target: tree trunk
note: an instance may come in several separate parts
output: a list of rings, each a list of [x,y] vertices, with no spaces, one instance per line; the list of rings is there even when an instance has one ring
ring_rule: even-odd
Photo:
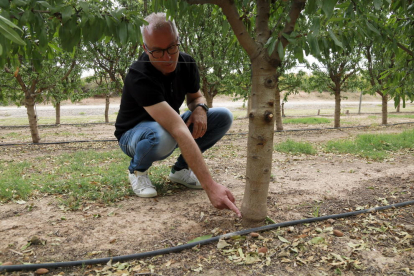
[[[213,106],[213,97],[209,92],[207,79],[204,76],[202,81],[203,83],[202,91],[205,98],[207,102],[207,104],[211,109]]]
[[[110,96],[108,95],[106,95],[105,110],[105,123],[109,123],[109,110],[110,100]]]
[[[252,74],[251,111],[249,114],[249,132],[247,146],[246,183],[241,209],[243,216],[243,227],[252,227],[262,225],[267,215],[267,198],[271,172],[272,166],[273,140],[274,132],[274,109],[275,99],[274,99],[276,83],[275,68],[271,66],[265,61],[261,59],[257,59],[252,62]]]
[[[28,91],[24,94],[26,94],[25,101],[25,106],[27,110],[28,119],[29,121],[29,125],[33,143],[39,143],[40,139],[39,130],[38,132],[37,116],[35,110],[35,99],[33,96],[29,95],[30,91]]]
[[[277,82],[275,92],[275,112],[276,120],[275,118],[276,124],[276,130],[281,131],[283,130],[282,114],[281,109],[281,100],[279,87],[278,83],[278,79],[276,80]]]
[[[61,113],[61,102],[59,101],[56,102],[55,112],[56,116],[56,120],[55,124],[58,125],[60,125]]]
[[[334,128],[338,128],[340,127],[341,103],[340,89],[338,87],[335,92],[335,103],[334,120]]]
[[[384,93],[382,93],[382,125],[387,125],[388,107],[387,109],[388,101],[388,95]]]
[[[396,111],[398,114],[400,111],[401,104],[401,100],[400,98],[397,106]]]
[[[204,93],[206,94],[204,95],[206,99],[207,104],[211,109],[213,106],[213,97],[211,97],[210,93],[206,92],[208,93]]]

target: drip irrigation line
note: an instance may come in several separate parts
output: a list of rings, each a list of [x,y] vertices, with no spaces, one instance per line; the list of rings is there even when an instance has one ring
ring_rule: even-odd
[[[87,140],[65,141],[57,142],[35,143],[6,143],[0,144],[0,147],[7,146],[22,146],[37,145],[35,146],[42,145],[51,145],[60,144],[79,143],[83,143],[106,142],[117,142],[117,139],[105,139],[101,140]],[[275,130],[274,133],[289,132],[313,131],[333,130],[337,130],[357,128],[366,128],[373,127],[370,125],[362,125],[358,126],[354,126],[334,128],[335,127],[325,128],[319,128],[299,129],[279,130]],[[248,132],[241,132],[237,133],[226,133],[225,136],[246,135],[248,135]],[[392,126],[407,124],[414,124],[414,122],[404,122],[400,123],[390,124],[385,125],[385,127]]]
[[[122,262],[135,259],[139,259],[179,252],[201,245],[205,245],[210,243],[217,242],[221,239],[227,239],[234,236],[245,235],[254,232],[262,232],[273,229],[301,224],[310,223],[331,219],[336,219],[359,215],[359,214],[370,213],[394,208],[403,207],[414,204],[414,200],[383,206],[375,207],[367,209],[344,213],[312,218],[290,221],[267,225],[259,227],[247,229],[218,236],[207,239],[173,247],[146,252],[138,253],[129,255],[125,255],[95,259],[50,263],[36,264],[14,265],[0,266],[0,272],[3,271],[8,272],[26,270],[34,270],[40,268],[53,268],[66,267],[81,266],[101,264],[105,264],[110,261],[115,262]]]
[[[70,126],[79,126],[96,125],[106,125],[106,124],[110,125],[114,125],[115,123],[116,122],[112,122],[104,123],[106,122],[101,122],[99,123],[74,123],[56,124],[46,124],[38,125],[38,127],[45,127],[43,128],[51,127]],[[26,128],[30,126],[28,125],[14,125],[12,126],[0,126],[0,130],[2,128]]]

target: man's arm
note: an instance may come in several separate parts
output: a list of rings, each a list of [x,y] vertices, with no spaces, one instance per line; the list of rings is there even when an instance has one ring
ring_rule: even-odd
[[[219,209],[231,209],[241,218],[241,213],[234,203],[235,201],[234,197],[228,189],[222,185],[217,183],[213,180],[201,153],[188,128],[179,115],[169,104],[164,101],[155,105],[144,107],[151,117],[159,123],[177,142],[180,148],[182,154],[186,161],[197,177],[208,196],[213,206]]]
[[[206,103],[205,99],[199,89],[199,91],[195,93],[187,93],[186,97],[187,99],[187,107],[193,112],[189,118],[186,123],[188,128],[193,123],[193,130],[192,135],[194,139],[200,138],[206,133],[207,129],[207,116],[206,112],[204,108],[197,105]]]

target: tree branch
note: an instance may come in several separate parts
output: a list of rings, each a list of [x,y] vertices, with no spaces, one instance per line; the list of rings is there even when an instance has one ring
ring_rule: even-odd
[[[233,30],[240,44],[244,49],[247,53],[251,59],[257,51],[257,46],[255,42],[248,32],[246,27],[243,23],[238,12],[237,8],[234,3],[234,1],[228,0],[185,0],[190,4],[214,4],[218,6],[222,9],[223,14],[227,17],[227,19]]]

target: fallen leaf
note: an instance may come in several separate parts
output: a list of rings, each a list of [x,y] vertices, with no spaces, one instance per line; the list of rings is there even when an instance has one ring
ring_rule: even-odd
[[[228,243],[224,240],[219,240],[219,242],[217,244],[217,248],[220,249],[224,248],[228,246],[230,246],[232,245]]]

